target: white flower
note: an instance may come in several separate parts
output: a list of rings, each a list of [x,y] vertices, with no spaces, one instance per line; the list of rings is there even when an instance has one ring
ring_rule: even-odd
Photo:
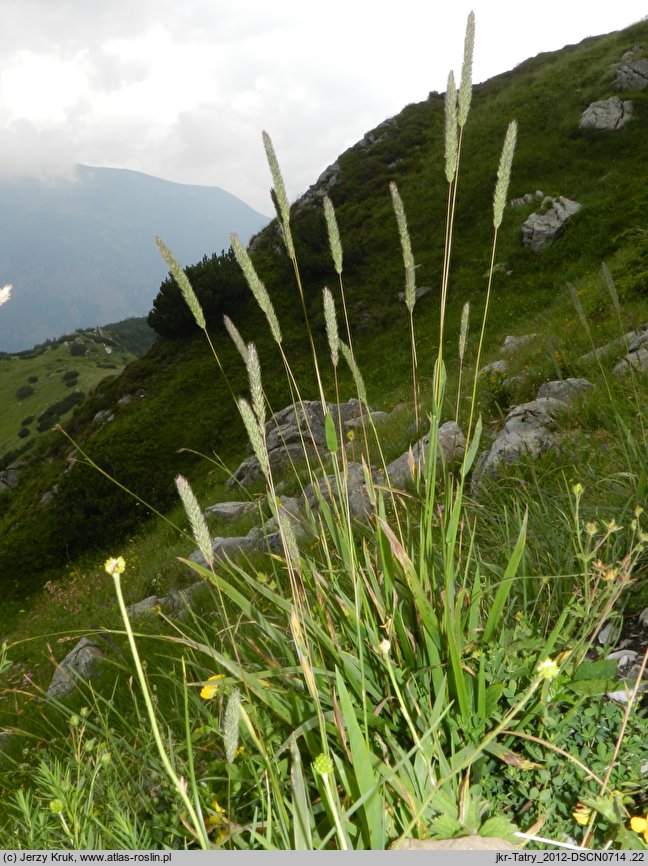
[[[12,285],[11,284],[7,284],[2,288],[0,290],[0,306],[11,298]]]
[[[557,663],[550,658],[548,658],[538,664],[536,671],[537,675],[543,679],[550,680],[555,679],[559,673],[559,669]]]

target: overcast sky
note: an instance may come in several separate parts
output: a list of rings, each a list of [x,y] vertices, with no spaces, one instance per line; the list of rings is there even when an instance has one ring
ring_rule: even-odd
[[[34,173],[54,176],[76,163],[130,168],[175,181],[223,187],[264,213],[270,213],[269,180],[261,143],[261,129],[271,133],[291,199],[302,193],[335,158],[370,129],[409,103],[424,100],[430,90],[445,91],[448,70],[460,71],[466,17],[472,8],[478,18],[473,79],[477,82],[507,70],[530,56],[630,25],[648,14],[644,0],[608,3],[555,0],[532,3],[509,0],[467,0],[466,5],[425,0],[371,0],[82,0],[0,0],[0,175]]]

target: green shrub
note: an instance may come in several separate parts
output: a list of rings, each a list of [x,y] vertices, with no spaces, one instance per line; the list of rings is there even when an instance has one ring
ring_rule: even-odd
[[[15,391],[15,395],[18,400],[23,400],[31,396],[35,393],[34,388],[29,385],[22,385]]]
[[[60,417],[84,399],[84,392],[75,391],[56,403],[51,405],[42,413],[38,417],[37,430],[40,432],[50,429],[57,421]]]
[[[75,356],[84,356],[87,354],[87,350],[84,344],[78,341],[74,341],[69,345],[69,349],[70,355]]]

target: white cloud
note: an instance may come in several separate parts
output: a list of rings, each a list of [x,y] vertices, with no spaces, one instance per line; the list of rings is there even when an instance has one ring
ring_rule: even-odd
[[[269,182],[260,140],[263,127],[272,134],[291,196],[301,193],[338,154],[370,129],[408,103],[424,99],[430,89],[443,90],[449,68],[459,69],[467,8],[445,7],[419,0],[399,0],[398,10],[358,1],[329,0],[325,3],[267,0],[183,0],[105,0],[101,3],[80,3],[76,0],[4,0],[0,48],[0,173],[24,171],[52,174],[75,162],[128,167],[178,181],[220,185],[267,213]],[[579,5],[550,0],[532,7],[507,0],[473,0],[478,23],[474,78],[481,81],[531,56],[595,34],[626,26],[645,13],[641,0],[627,0],[623,5],[589,6],[585,17]]]

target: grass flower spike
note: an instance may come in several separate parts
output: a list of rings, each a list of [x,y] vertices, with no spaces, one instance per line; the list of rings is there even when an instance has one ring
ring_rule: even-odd
[[[179,475],[175,480],[176,486],[192,529],[192,533],[197,544],[206,561],[211,565],[213,564],[213,554],[211,538],[202,510],[193,492],[189,483],[184,477]]]
[[[511,173],[513,158],[515,150],[517,137],[517,122],[512,120],[508,127],[499,165],[496,185],[494,197],[494,225],[495,229],[499,229],[502,221],[503,213],[506,203]]]
[[[453,72],[450,72],[448,78],[445,103],[445,168],[446,178],[449,184],[454,180],[457,169],[459,144],[458,145],[457,98],[457,93],[455,80]]]
[[[165,243],[158,237],[156,243],[161,254],[168,266],[181,291],[184,298],[195,319],[197,326],[203,330],[206,328],[206,321],[200,304],[191,284],[184,271]]]

